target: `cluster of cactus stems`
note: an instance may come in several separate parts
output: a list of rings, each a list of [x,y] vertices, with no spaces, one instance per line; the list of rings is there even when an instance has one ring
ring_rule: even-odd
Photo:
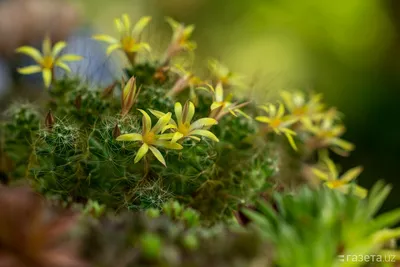
[[[173,61],[175,57],[193,51],[197,45],[190,39],[194,28],[166,18],[173,31],[172,39],[161,59],[154,61],[140,61],[137,53],[151,53],[151,46],[141,40],[141,34],[152,18],[143,16],[134,26],[127,14],[114,21],[120,38],[96,34],[93,39],[108,43],[106,54],[123,52],[130,63],[124,70],[125,75],[105,88],[89,87],[73,76],[55,77],[55,67],[71,72],[67,62],[81,60],[82,56],[61,53],[68,43],[58,42],[52,47],[50,37],[45,38],[41,52],[34,47],[24,46],[15,50],[33,58],[37,64],[17,69],[22,75],[41,72],[48,97],[43,107],[27,103],[14,103],[6,112],[1,127],[0,159],[1,183],[5,185],[28,184],[55,206],[79,213],[85,219],[76,221],[77,228],[86,229],[80,237],[82,260],[74,262],[76,267],[86,262],[96,266],[339,266],[337,255],[349,253],[400,255],[390,241],[400,236],[399,229],[388,229],[400,220],[399,210],[373,218],[389,191],[389,186],[378,183],[370,193],[355,183],[363,168],[357,167],[341,173],[329,156],[331,152],[346,157],[355,146],[341,138],[345,130],[340,112],[323,104],[321,94],[298,91],[282,91],[278,102],[263,103],[235,96],[235,88],[246,87],[245,79],[216,60],[209,60],[210,78],[203,79]],[[3,244],[1,232],[9,226],[0,224],[0,244]],[[349,266],[363,266],[353,262]]]

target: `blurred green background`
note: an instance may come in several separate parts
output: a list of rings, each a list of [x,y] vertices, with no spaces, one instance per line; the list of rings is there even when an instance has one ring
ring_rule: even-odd
[[[358,149],[348,158],[337,158],[345,170],[360,164],[366,168],[359,181],[362,186],[369,187],[378,179],[383,179],[393,184],[394,189],[384,210],[400,206],[400,183],[397,177],[400,147],[400,114],[397,108],[400,97],[400,40],[399,36],[400,16],[400,0],[340,0],[332,1],[310,0],[250,0],[244,1],[206,0],[69,0],[80,8],[87,24],[99,32],[115,34],[113,19],[126,12],[135,20],[144,15],[151,15],[154,21],[145,32],[144,39],[148,39],[156,54],[166,48],[170,35],[170,30],[164,22],[164,17],[169,16],[189,24],[196,24],[196,29],[192,38],[199,44],[194,61],[194,68],[200,70],[211,56],[227,64],[234,71],[244,74],[249,81],[251,93],[259,99],[272,100],[279,89],[309,89],[324,93],[326,102],[330,105],[338,107],[345,115],[345,122],[348,128],[345,138],[355,143]]]

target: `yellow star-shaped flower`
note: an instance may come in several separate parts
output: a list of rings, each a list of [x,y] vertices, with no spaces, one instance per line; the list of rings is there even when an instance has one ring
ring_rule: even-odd
[[[16,49],[16,53],[22,53],[27,55],[34,59],[37,65],[33,65],[21,68],[18,68],[18,72],[25,75],[37,73],[42,72],[44,83],[47,88],[50,87],[51,83],[54,78],[54,67],[60,67],[67,71],[67,72],[71,72],[71,70],[65,62],[78,61],[82,59],[82,57],[78,55],[72,54],[65,54],[60,56],[61,51],[67,46],[67,43],[63,41],[58,42],[52,47],[51,41],[49,37],[47,37],[43,40],[42,47],[42,53],[34,47],[28,46],[23,46]]]
[[[134,160],[134,164],[135,163],[139,162],[147,153],[150,150],[159,162],[160,161],[165,167],[166,165],[165,160],[161,153],[156,147],[163,147],[169,149],[179,150],[183,148],[180,144],[172,142],[164,135],[160,134],[163,128],[167,126],[171,118],[171,113],[164,114],[163,116],[159,118],[158,122],[152,128],[152,122],[150,116],[143,110],[139,109],[143,116],[142,119],[142,134],[134,133],[124,134],[117,137],[116,141],[138,141],[142,142],[142,146],[139,149]]]

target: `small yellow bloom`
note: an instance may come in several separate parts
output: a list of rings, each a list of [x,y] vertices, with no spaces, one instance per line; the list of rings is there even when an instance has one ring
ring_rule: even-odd
[[[210,108],[211,112],[211,117],[215,118],[217,120],[221,119],[224,116],[229,113],[230,113],[236,117],[238,113],[239,114],[247,118],[250,118],[247,114],[239,109],[245,106],[250,102],[241,103],[241,104],[231,102],[233,95],[231,94],[225,97],[224,94],[224,90],[222,84],[222,82],[219,82],[215,88],[213,86],[209,85],[208,84],[208,89],[206,88],[204,89],[209,90],[213,93],[214,101],[211,106]]]
[[[279,102],[278,108],[272,104],[268,104],[260,106],[260,108],[267,113],[267,116],[257,116],[255,119],[260,122],[267,124],[271,130],[275,132],[278,135],[284,134],[288,140],[291,146],[295,151],[297,148],[293,138],[297,133],[293,131],[289,127],[297,121],[297,119],[290,116],[285,116],[285,108],[283,104]]]
[[[138,97],[140,92],[140,87],[138,91],[136,84],[136,81],[134,76],[132,76],[124,87],[121,97],[121,104],[122,108],[121,109],[121,113],[122,117],[126,116],[129,112],[135,103]]]
[[[184,90],[185,88],[189,87],[190,91],[190,96],[191,100],[196,101],[197,101],[197,97],[195,93],[195,87],[197,87],[203,84],[205,83],[200,79],[200,78],[196,76],[191,72],[185,69],[183,66],[179,65],[175,65],[175,66],[171,68],[171,71],[179,75],[180,78],[178,79],[170,91],[168,92],[168,96],[173,96],[178,94]]]
[[[111,36],[107,35],[95,35],[92,37],[96,40],[105,42],[109,44],[106,52],[108,56],[114,51],[118,49],[124,51],[128,58],[132,63],[135,53],[144,50],[150,51],[150,47],[148,43],[140,42],[140,38],[141,34],[152,18],[147,16],[139,19],[139,20],[136,24],[132,26],[131,21],[128,15],[124,14],[121,19],[115,18],[115,25],[118,31],[120,36],[119,40]]]
[[[67,43],[63,41],[58,42],[52,47],[50,38],[48,36],[43,40],[42,47],[42,53],[35,48],[30,46],[23,46],[16,49],[16,53],[22,53],[27,55],[34,59],[37,65],[33,65],[21,68],[18,68],[18,72],[22,74],[32,74],[42,72],[42,74],[45,86],[48,88],[54,78],[54,69],[56,66],[62,68],[68,72],[71,72],[71,70],[65,62],[78,61],[82,59],[82,57],[78,55],[70,54],[65,54],[60,56],[61,51],[67,46]]]
[[[185,69],[182,65],[176,64],[175,66],[171,68],[171,71],[179,75],[179,76],[187,81],[188,86],[193,87],[198,86],[204,84],[204,83],[199,77],[194,75],[194,73]]]
[[[366,197],[367,193],[366,189],[360,186],[353,184],[348,184],[359,176],[363,169],[362,167],[356,167],[349,170],[339,177],[338,171],[333,161],[326,156],[321,159],[327,170],[324,171],[317,168],[312,168],[312,171],[315,176],[324,181],[324,184],[328,187],[339,191],[345,193],[349,193],[352,189],[354,194],[362,198]]]
[[[195,49],[196,47],[196,43],[189,40],[195,28],[195,26],[194,25],[190,25],[186,26],[182,23],[180,23],[168,17],[166,20],[173,30],[172,43],[176,44],[183,50],[187,51],[191,51]]]
[[[196,136],[203,136],[209,138],[214,141],[219,142],[218,138],[211,132],[207,130],[212,126],[218,124],[217,120],[210,118],[203,118],[199,119],[192,123],[191,122],[195,113],[195,107],[193,103],[187,100],[183,108],[179,102],[175,103],[175,111],[176,121],[171,119],[168,126],[164,127],[163,132],[168,129],[172,129],[173,133],[168,134],[164,134],[162,138],[170,139],[172,142],[176,142],[184,138],[190,138],[197,141],[201,140]],[[152,114],[159,118],[160,118],[166,115],[161,112],[153,110],[149,110]]]
[[[232,72],[224,65],[218,61],[214,59],[212,59],[208,61],[208,66],[212,74],[216,79],[217,83],[221,82],[223,86],[236,86],[243,87],[244,85],[242,81],[243,77],[237,74]]]
[[[344,154],[353,150],[354,150],[354,145],[351,143],[340,138],[345,131],[345,126],[338,121],[337,111],[334,109],[332,109],[327,112],[323,114],[318,120],[312,122],[310,121],[305,121],[304,125],[306,130],[313,134],[318,140],[322,146],[328,147],[332,147],[332,151],[333,150],[339,154]]]
[[[163,116],[159,118],[158,122],[152,128],[152,122],[150,117],[144,110],[138,109],[143,114],[142,123],[142,133],[140,134],[136,133],[124,134],[117,137],[116,141],[138,141],[142,142],[142,145],[138,151],[134,160],[134,164],[138,162],[146,155],[149,149],[157,159],[159,161],[165,166],[166,166],[165,160],[161,153],[156,147],[163,147],[169,149],[179,150],[183,148],[180,144],[171,142],[162,134],[160,134],[163,128],[167,127],[172,115],[171,113],[164,114]]]
[[[322,94],[312,94],[307,98],[306,94],[301,91],[293,91],[295,92],[282,91],[281,96],[288,110],[293,117],[297,118],[301,121],[317,119],[322,113],[324,106],[321,102]]]
[[[169,17],[167,17],[166,20],[173,30],[173,34],[171,42],[167,50],[163,60],[164,64],[167,64],[171,58],[183,51],[193,51],[196,47],[196,43],[189,40],[196,26],[192,25],[186,26],[182,23],[176,21]]]

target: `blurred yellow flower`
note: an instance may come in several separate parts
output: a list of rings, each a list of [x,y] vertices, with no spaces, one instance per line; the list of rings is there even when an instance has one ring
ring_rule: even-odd
[[[173,30],[173,34],[171,42],[164,56],[163,64],[167,64],[170,60],[170,59],[178,54],[183,51],[193,51],[196,47],[196,43],[189,40],[195,28],[194,24],[186,26],[182,23],[180,23],[169,17],[167,17],[166,20]]]
[[[343,155],[350,151],[354,150],[354,145],[351,143],[340,138],[345,131],[345,127],[338,119],[338,113],[334,108],[322,114],[316,121],[304,121],[304,125],[306,130],[315,136],[319,144],[318,147],[329,147],[335,152],[339,154]]]
[[[356,195],[362,198],[366,197],[368,191],[364,188],[355,184],[348,184],[359,176],[363,169],[362,167],[356,167],[349,170],[339,177],[338,171],[334,162],[327,156],[323,156],[322,160],[327,170],[321,170],[317,168],[312,168],[312,171],[315,176],[324,181],[324,184],[328,187],[339,191],[345,193],[353,192]]]
[[[142,123],[142,134],[135,133],[125,134],[121,135],[116,138],[117,141],[138,141],[142,142],[142,146],[139,149],[134,160],[134,164],[135,163],[139,162],[147,153],[149,149],[157,159],[159,161],[165,166],[166,166],[165,160],[161,153],[156,147],[163,147],[169,149],[179,150],[183,148],[180,144],[171,142],[165,135],[161,134],[162,129],[168,126],[172,114],[168,113],[159,118],[158,122],[152,128],[152,122],[150,117],[144,110],[138,109],[143,114]]]
[[[255,119],[260,122],[267,124],[269,128],[273,131],[278,135],[284,134],[288,140],[291,146],[295,150],[297,150],[297,147],[295,143],[293,137],[297,133],[290,129],[290,126],[295,123],[298,119],[294,118],[291,116],[285,116],[285,108],[283,104],[279,102],[278,108],[272,104],[261,105],[259,108],[266,112],[268,116],[257,116]]]
[[[180,78],[177,80],[172,88],[168,93],[168,96],[173,96],[178,94],[184,90],[185,88],[189,87],[191,100],[196,101],[195,87],[202,85],[204,83],[200,78],[196,76],[191,72],[187,70],[181,65],[176,64],[175,66],[171,67],[172,68],[170,70],[174,73],[178,74]]]
[[[215,78],[217,82],[217,83],[221,82],[223,86],[227,87],[230,86],[236,86],[243,87],[244,85],[242,81],[243,77],[237,74],[232,72],[224,65],[220,62],[214,59],[210,59],[208,62],[208,66],[211,72],[211,73]]]
[[[310,120],[316,119],[321,116],[324,106],[321,102],[322,94],[312,94],[307,97],[305,93],[301,91],[297,90],[293,92],[283,91],[281,92],[281,96],[288,110],[293,117],[297,118],[301,121]]]
[[[179,102],[175,103],[175,114],[177,121],[171,119],[169,123],[162,131],[163,132],[168,129],[172,129],[173,133],[168,134],[164,134],[162,138],[171,139],[171,142],[176,142],[184,138],[190,138],[197,141],[200,141],[200,138],[196,136],[201,136],[209,138],[214,141],[218,142],[218,139],[212,132],[208,131],[209,127],[218,124],[217,120],[210,118],[202,118],[197,120],[192,123],[191,122],[195,113],[195,107],[193,103],[187,100],[183,108]],[[160,118],[166,115],[161,112],[153,110],[149,110],[152,114],[159,118]]]
[[[111,36],[102,34],[93,36],[94,40],[102,41],[108,43],[109,45],[106,51],[107,55],[109,55],[114,51],[118,49],[124,51],[131,63],[133,64],[136,52],[143,50],[151,51],[151,49],[148,43],[140,42],[141,34],[152,18],[148,16],[140,18],[136,24],[132,26],[130,18],[127,14],[123,14],[121,19],[115,18],[115,24],[120,36],[119,40]]]
[[[211,115],[210,116],[218,120],[227,114],[230,113],[235,116],[239,114],[247,118],[251,118],[247,114],[239,109],[245,106],[250,102],[245,102],[240,104],[231,102],[233,95],[231,94],[225,97],[224,94],[224,90],[221,82],[219,82],[215,88],[211,85],[208,85],[208,89],[206,88],[201,88],[204,89],[209,90],[213,93],[214,101],[210,107],[211,111]]]
[[[51,83],[54,78],[54,69],[56,66],[62,68],[68,72],[71,72],[71,69],[64,62],[78,61],[82,59],[82,57],[78,55],[72,54],[65,54],[60,56],[61,51],[67,46],[67,43],[63,41],[57,42],[52,48],[50,37],[46,36],[42,44],[42,53],[34,47],[28,46],[23,46],[16,49],[16,52],[25,54],[33,58],[37,65],[33,65],[21,68],[18,68],[18,72],[22,74],[32,74],[42,72],[43,80],[46,87],[50,87]]]

